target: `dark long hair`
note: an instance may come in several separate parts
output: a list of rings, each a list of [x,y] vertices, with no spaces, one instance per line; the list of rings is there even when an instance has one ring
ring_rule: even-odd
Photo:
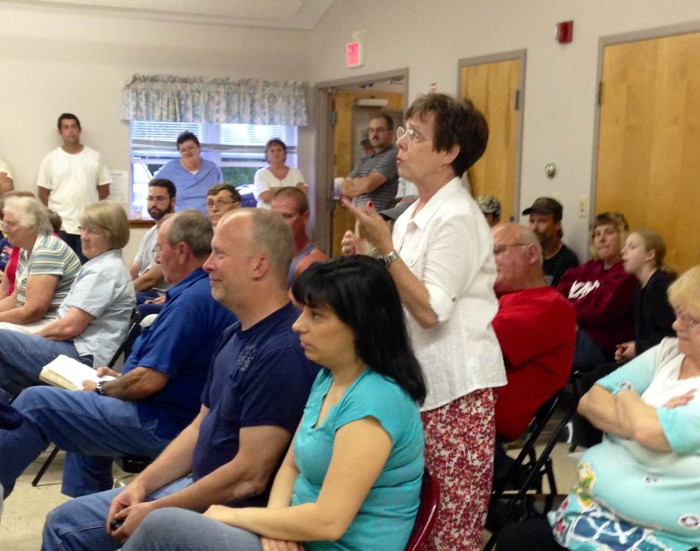
[[[358,357],[377,373],[393,378],[406,393],[419,403],[424,401],[426,394],[425,382],[420,365],[413,352],[406,327],[404,313],[396,286],[382,263],[367,256],[344,256],[323,262],[314,263],[297,278],[292,287],[293,296],[297,302],[310,307],[330,307],[338,318],[353,330],[355,337],[355,345]]]

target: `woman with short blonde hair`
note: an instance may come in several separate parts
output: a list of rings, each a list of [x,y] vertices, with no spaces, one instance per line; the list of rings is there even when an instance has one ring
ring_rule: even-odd
[[[79,272],[57,313],[57,318],[33,335],[9,331],[0,331],[0,398],[15,395],[22,389],[39,383],[39,374],[42,367],[60,354],[66,355],[95,368],[107,364],[125,337],[135,302],[133,283],[123,260],[121,249],[129,240],[128,218],[123,208],[115,202],[102,201],[86,207],[81,216],[81,247],[88,260]]]

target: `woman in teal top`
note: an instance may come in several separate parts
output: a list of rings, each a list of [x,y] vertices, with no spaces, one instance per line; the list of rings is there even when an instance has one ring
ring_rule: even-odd
[[[403,551],[411,533],[419,505],[423,468],[423,437],[418,405],[426,395],[422,372],[410,346],[398,292],[384,265],[366,256],[350,256],[313,264],[295,281],[291,292],[303,311],[294,326],[308,359],[327,367],[317,376],[294,440],[276,476],[267,508],[233,508],[213,505],[204,515],[177,509],[162,509],[150,513],[123,549],[159,551],[228,550],[363,550]]]

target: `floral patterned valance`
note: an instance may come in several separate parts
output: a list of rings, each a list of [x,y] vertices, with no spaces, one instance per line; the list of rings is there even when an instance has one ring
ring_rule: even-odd
[[[123,89],[121,119],[173,122],[187,122],[216,124],[229,123],[270,125],[307,126],[306,98],[306,84],[295,81],[278,81],[215,79],[196,77],[182,77],[167,75],[134,75],[132,81]]]

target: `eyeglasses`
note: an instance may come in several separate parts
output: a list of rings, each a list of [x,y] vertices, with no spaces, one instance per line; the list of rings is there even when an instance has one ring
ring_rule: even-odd
[[[691,317],[681,309],[674,309],[675,314],[676,318],[685,324],[689,328],[687,329],[692,329],[700,325],[700,321],[697,320]]]
[[[419,133],[413,129],[405,129],[402,127],[398,127],[396,131],[396,140],[397,142],[403,138],[404,136],[407,137],[408,141],[412,143],[418,143],[426,141],[426,138]]]
[[[494,246],[493,251],[494,256],[498,256],[506,252],[509,248],[514,247],[526,247],[530,245],[531,244],[524,244],[521,243],[517,244],[510,244],[498,245]]]
[[[215,201],[211,200],[207,201],[206,204],[207,208],[212,208],[215,206],[221,208],[225,207],[227,205],[237,203],[236,201],[219,199]]]
[[[376,128],[369,127],[368,132],[370,133],[369,134],[386,132],[388,129],[384,127]]]

